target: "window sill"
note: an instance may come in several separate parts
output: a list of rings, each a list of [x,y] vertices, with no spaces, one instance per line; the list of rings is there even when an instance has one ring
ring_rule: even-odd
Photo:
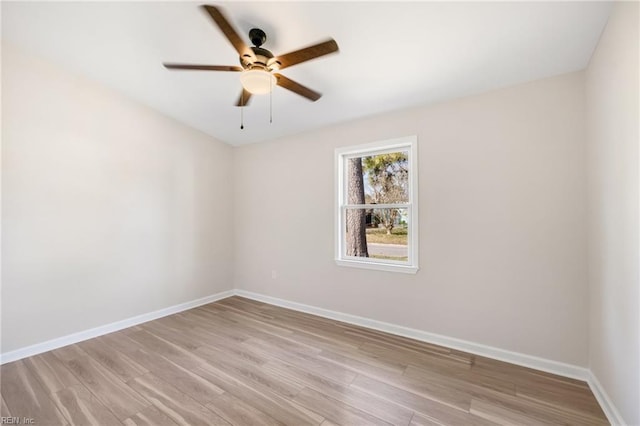
[[[411,274],[416,274],[419,269],[417,266],[404,265],[385,263],[376,263],[368,261],[366,262],[354,260],[335,259],[336,264],[340,266],[345,266],[359,268],[363,269],[378,270],[390,272],[395,272]]]

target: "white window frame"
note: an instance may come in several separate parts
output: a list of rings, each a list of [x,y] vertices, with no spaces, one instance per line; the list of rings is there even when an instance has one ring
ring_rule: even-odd
[[[417,135],[353,146],[337,148],[335,152],[335,198],[336,202],[335,213],[335,261],[337,265],[376,270],[414,274],[418,271],[419,251],[418,174]],[[363,257],[347,256],[345,252],[345,222],[347,208],[355,206],[347,204],[347,198],[345,176],[346,163],[349,158],[391,153],[400,151],[408,151],[409,174],[408,178],[409,190],[409,199],[407,203],[389,204],[377,204],[375,208],[402,208],[408,210],[408,232],[407,236],[408,256],[407,262]]]

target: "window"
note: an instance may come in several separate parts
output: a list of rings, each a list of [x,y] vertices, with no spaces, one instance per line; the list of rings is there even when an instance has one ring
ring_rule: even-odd
[[[336,262],[340,265],[399,272],[416,273],[418,266],[417,138],[412,136],[393,140],[378,142],[371,144],[336,149],[336,191],[337,201],[336,224]]]

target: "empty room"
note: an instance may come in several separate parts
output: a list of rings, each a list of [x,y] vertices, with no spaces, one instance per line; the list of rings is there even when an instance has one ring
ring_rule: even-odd
[[[640,121],[640,3],[635,1],[225,2],[1,1],[1,257],[0,424],[43,425],[454,425],[640,425]]]

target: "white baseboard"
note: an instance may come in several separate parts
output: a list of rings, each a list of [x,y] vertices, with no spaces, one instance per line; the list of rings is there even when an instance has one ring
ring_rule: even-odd
[[[589,382],[592,386],[596,395],[603,406],[613,406],[594,376],[585,368],[476,343],[375,320],[255,293],[237,289],[223,292],[119,321],[8,352],[0,354],[0,365],[96,337],[213,302],[235,295],[275,305],[389,333],[443,346],[559,375]]]
[[[604,412],[609,422],[614,426],[625,426],[626,424],[624,420],[595,375],[589,370],[587,381],[593,393]]]
[[[108,324],[50,340],[8,352],[0,354],[0,365],[76,343],[120,330],[163,317],[190,309],[222,299],[233,296],[235,294],[234,290],[229,290],[198,299],[165,308]]]
[[[586,368],[515,352],[454,338],[375,320],[255,293],[237,289],[222,292],[191,301],[83,331],[8,352],[0,354],[0,365],[76,343],[180,312],[236,295],[250,299],[347,323],[365,327],[417,340],[467,352],[486,357],[587,382],[611,424],[624,426],[625,422],[594,374]]]
[[[380,321],[325,309],[242,290],[235,290],[236,295],[262,302],[324,317],[393,334],[447,347],[498,360],[579,380],[586,381],[589,377],[589,370],[585,368],[560,362],[506,350],[468,341],[436,334]]]

